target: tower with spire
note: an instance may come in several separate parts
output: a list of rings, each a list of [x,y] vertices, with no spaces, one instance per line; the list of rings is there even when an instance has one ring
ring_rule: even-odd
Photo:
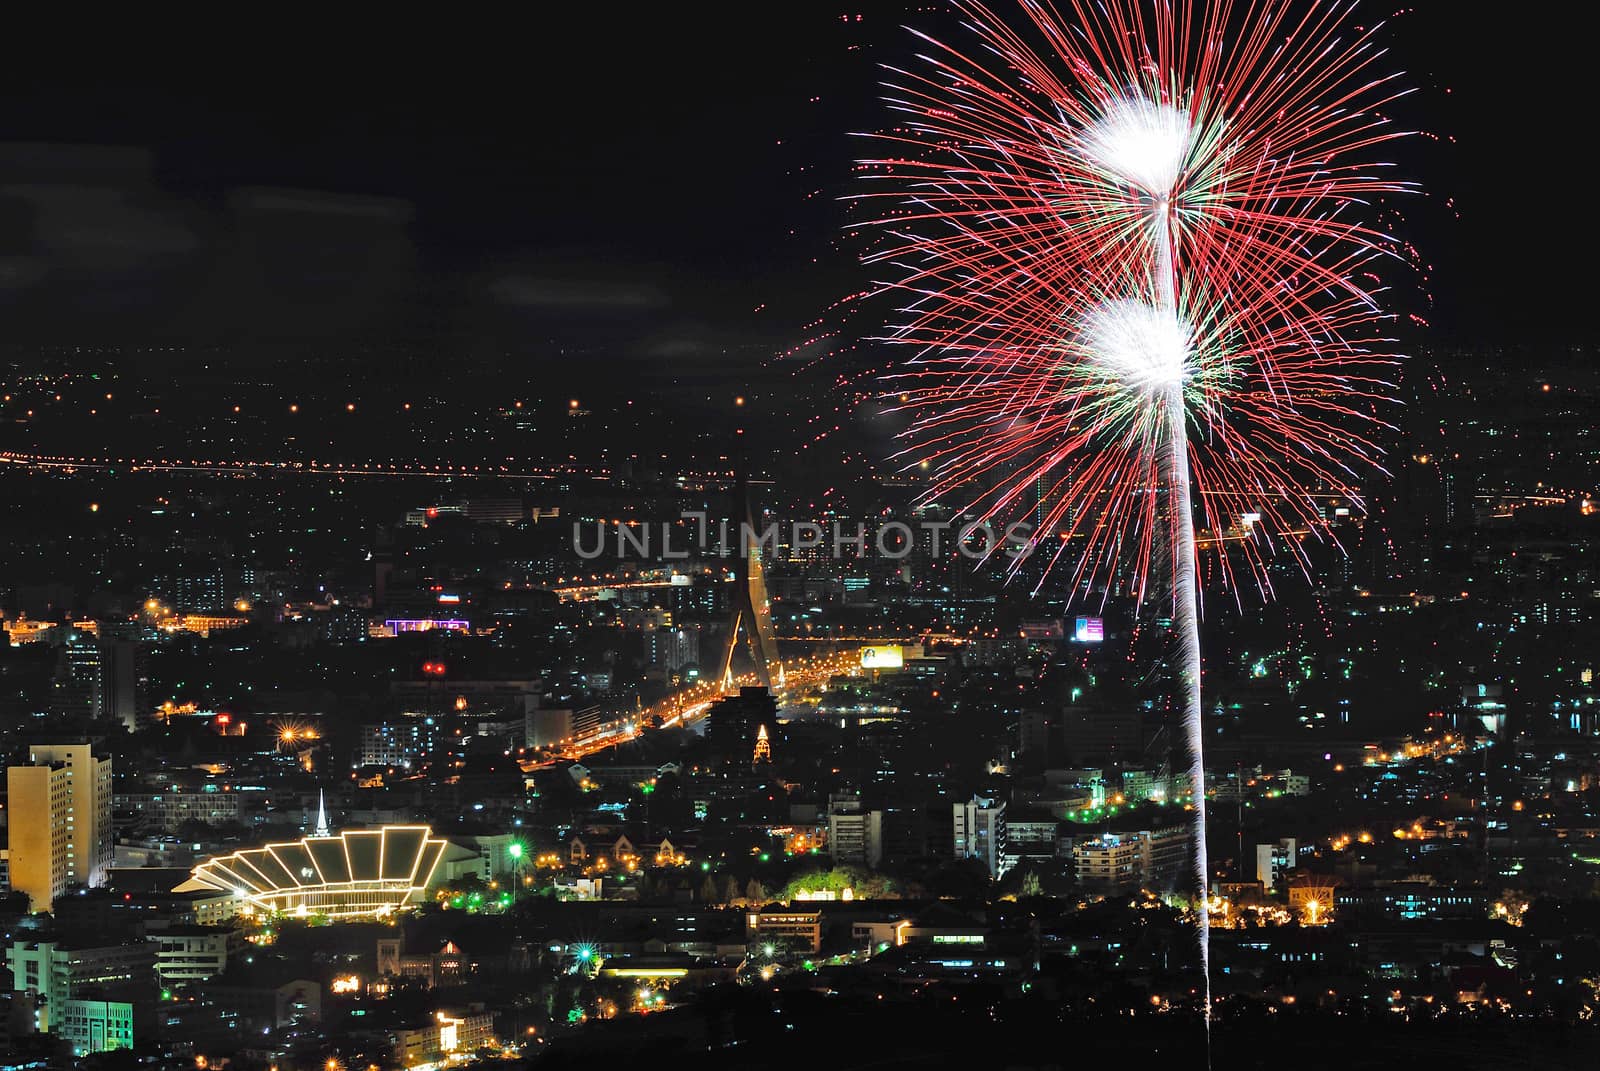
[[[319,788],[319,798],[316,822],[314,828],[314,837],[331,837],[331,829],[326,812],[324,791]]]

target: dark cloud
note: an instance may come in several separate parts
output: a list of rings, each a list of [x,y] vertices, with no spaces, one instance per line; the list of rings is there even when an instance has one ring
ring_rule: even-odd
[[[495,300],[505,305],[522,308],[579,311],[609,310],[626,312],[657,311],[668,308],[671,303],[666,293],[653,282],[609,280],[589,278],[522,275],[507,275],[489,282],[489,292]]]

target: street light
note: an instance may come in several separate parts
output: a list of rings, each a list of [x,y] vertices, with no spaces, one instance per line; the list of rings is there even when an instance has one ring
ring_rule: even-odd
[[[513,864],[514,889],[521,885],[521,871],[522,863],[525,853],[525,847],[521,842],[513,841],[508,845],[507,853]]]

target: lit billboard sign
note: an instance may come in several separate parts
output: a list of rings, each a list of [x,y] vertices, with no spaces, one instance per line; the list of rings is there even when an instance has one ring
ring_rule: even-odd
[[[903,648],[897,644],[891,646],[874,646],[862,647],[860,655],[860,666],[865,669],[898,669],[904,666]]]
[[[1084,643],[1102,643],[1104,638],[1103,618],[1095,617],[1080,616],[1075,619],[1073,638],[1075,642]]]

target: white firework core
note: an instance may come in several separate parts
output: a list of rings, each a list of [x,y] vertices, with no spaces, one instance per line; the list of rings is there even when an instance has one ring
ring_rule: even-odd
[[[1180,390],[1190,374],[1194,332],[1190,324],[1176,313],[1165,308],[1134,300],[1117,300],[1100,303],[1085,318],[1083,336],[1090,360],[1103,371],[1114,377],[1125,387],[1151,397],[1163,395],[1176,388]]]
[[[1192,129],[1189,115],[1185,111],[1139,97],[1111,101],[1097,122],[1082,134],[1081,147],[1084,156],[1100,168],[1161,200],[1170,196],[1177,184],[1190,150]]]

